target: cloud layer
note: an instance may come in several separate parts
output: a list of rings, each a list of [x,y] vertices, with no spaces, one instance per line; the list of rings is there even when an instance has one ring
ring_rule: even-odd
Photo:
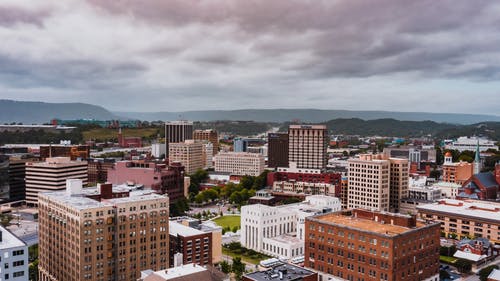
[[[157,0],[141,1],[73,0],[63,1],[3,0],[0,6],[0,98],[55,101],[83,101],[122,111],[170,111],[198,109],[305,107],[340,109],[374,109],[408,111],[475,112],[497,114],[500,103],[500,4],[494,1],[439,1],[381,0],[376,2],[320,0],[260,0],[242,1],[220,0]]]

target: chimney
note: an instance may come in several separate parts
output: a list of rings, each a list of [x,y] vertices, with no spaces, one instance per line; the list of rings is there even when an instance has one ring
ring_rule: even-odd
[[[105,184],[98,184],[97,188],[100,193],[101,197],[101,199],[111,199],[113,194],[112,189],[112,184],[107,183]]]

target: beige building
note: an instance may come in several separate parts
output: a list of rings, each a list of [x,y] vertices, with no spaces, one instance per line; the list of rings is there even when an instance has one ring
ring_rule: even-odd
[[[272,190],[275,192],[296,194],[319,195],[324,195],[335,196],[335,185],[327,183],[315,182],[309,182],[295,181],[276,181],[273,183]]]
[[[95,188],[82,188],[82,180],[68,180],[67,191],[44,192],[39,194],[39,247],[40,251],[39,276],[41,281],[116,280],[137,280],[142,270],[150,269],[157,270],[168,268],[169,256],[168,208],[170,203],[168,197],[156,194],[151,191],[131,191],[126,187],[114,187],[110,184],[99,185]]]
[[[180,162],[185,168],[185,173],[189,175],[194,173],[198,170],[204,168],[205,164],[203,161],[204,144],[196,142],[193,140],[188,140],[178,143],[169,143],[169,162]]]
[[[215,161],[215,171],[220,172],[229,173],[233,175],[242,175],[258,176],[264,171],[265,165],[265,161],[264,156],[255,153],[237,152],[222,152],[214,157]]]
[[[26,203],[30,205],[37,205],[38,196],[39,192],[48,191],[55,191],[64,190],[66,187],[66,179],[81,179],[84,185],[87,185],[88,171],[88,165],[87,161],[71,161],[69,157],[54,157],[52,158],[47,158],[45,162],[30,162],[26,163]]]
[[[359,208],[377,211],[384,211],[399,212],[400,199],[407,197],[408,187],[408,181],[409,165],[407,159],[392,158],[388,158],[383,155],[362,154],[359,158],[348,160],[348,208],[352,209]]]
[[[436,221],[441,223],[441,231],[447,235],[452,234],[456,234],[458,238],[465,237],[483,237],[488,239],[496,245],[500,245],[500,203],[488,201],[488,202],[483,201],[465,200],[466,201],[447,199],[443,199],[436,203],[418,206],[417,207],[420,217],[423,219]]]
[[[472,177],[474,169],[474,165],[471,163],[461,161],[459,162],[452,162],[452,155],[449,151],[445,155],[445,159],[442,167],[443,171],[442,179],[446,182],[455,183],[461,185],[468,181]]]
[[[216,130],[211,129],[207,129],[205,130],[195,130],[193,133],[193,139],[196,141],[209,141],[213,145],[212,149],[213,151],[212,155],[216,155],[218,153],[219,149],[219,145],[218,134]]]
[[[328,132],[326,125],[290,125],[288,130],[289,146],[289,155],[288,159],[290,163],[296,163],[296,167],[300,169],[317,169],[322,170],[326,169],[327,162]]]

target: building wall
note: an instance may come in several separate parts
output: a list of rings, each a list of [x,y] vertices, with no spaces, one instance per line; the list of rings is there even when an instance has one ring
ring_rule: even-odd
[[[183,253],[183,264],[195,263],[201,265],[213,265],[212,256],[212,233],[208,232],[203,234],[188,236],[174,235],[170,235],[170,248],[170,258],[169,267],[174,267],[174,255],[177,253]]]
[[[203,168],[205,163],[203,161],[203,153],[204,145],[201,143],[197,143],[191,140],[192,141],[186,141],[182,143],[170,143],[169,154],[169,162],[180,162],[185,168],[185,172],[190,175],[194,173],[198,170]]]
[[[288,167],[288,163],[289,143],[288,134],[280,133],[282,134],[276,133],[268,133],[268,159],[267,166],[271,168],[284,167]]]
[[[288,132],[289,140],[289,157],[288,155],[289,162],[297,163],[297,168],[319,169],[322,170],[326,169],[327,161],[327,156],[326,152],[328,144],[328,131],[325,125],[290,125]]]
[[[439,225],[435,224],[408,230],[408,231],[395,236],[362,230],[336,223],[335,218],[322,220],[321,216],[306,220],[305,263],[305,267],[319,271],[325,281],[331,279],[364,280],[438,280],[439,262]]]
[[[171,121],[165,123],[165,134],[166,156],[168,159],[170,150],[169,143],[175,143],[183,142],[186,140],[193,139],[193,122],[185,121]]]
[[[214,157],[215,161],[215,171],[220,172],[229,173],[233,175],[243,175],[258,176],[264,171],[265,161],[264,157],[262,155],[251,153],[225,152],[223,154],[222,152]]]
[[[70,161],[69,158],[62,157],[60,158],[50,158],[46,159],[46,162],[28,162],[26,165],[26,203],[30,205],[37,205],[38,196],[39,192],[48,191],[64,190],[66,187],[66,179],[82,179],[85,186],[87,183],[87,161]]]
[[[193,133],[193,139],[196,141],[209,141],[213,145],[212,149],[213,149],[212,155],[216,155],[218,153],[219,149],[219,145],[218,134],[216,130],[208,129],[210,130],[195,130]]]
[[[7,235],[14,236],[10,233],[7,233],[7,230],[0,226],[0,234],[2,237],[0,240],[0,245],[2,246],[0,250],[0,280],[28,281],[29,274],[28,245],[16,246],[11,246],[7,245],[8,241],[5,239]],[[24,244],[23,242],[18,244]]]
[[[457,163],[443,164],[443,181],[452,183],[456,183],[461,185],[471,178],[473,174],[473,164],[465,162],[459,162]]]
[[[39,217],[39,247],[40,251],[39,276],[41,281],[115,280],[119,281],[136,280],[140,277],[140,272],[147,269],[160,270],[168,267],[168,198],[145,200],[127,201],[110,206],[92,207],[87,208],[65,204],[53,199],[50,194],[40,194]]]

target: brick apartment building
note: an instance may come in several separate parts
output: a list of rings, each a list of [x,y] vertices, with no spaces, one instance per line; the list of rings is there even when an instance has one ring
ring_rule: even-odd
[[[357,209],[350,211],[345,211],[341,213],[332,213],[319,215],[306,218],[305,266],[319,272],[321,280],[371,280],[422,280],[437,281],[439,277],[439,256],[440,238],[439,223],[428,223],[418,220],[413,216],[381,212],[373,212],[366,210]]]
[[[201,265],[212,265],[212,233],[199,230],[182,224],[177,222],[171,221],[169,224],[169,243],[170,255],[169,266],[174,267],[174,255],[181,252],[183,260],[182,263],[185,264],[193,263]]]
[[[213,146],[213,151],[212,155],[216,155],[218,153],[219,149],[219,145],[218,134],[216,130],[210,129],[206,129],[208,130],[194,130],[193,135],[193,139],[196,141],[209,141]]]
[[[288,157],[289,149],[289,143],[288,134],[284,133],[268,133],[268,159],[267,166],[270,168],[284,167],[288,167],[289,155]]]
[[[108,175],[108,170],[113,168],[115,164],[115,159],[89,159],[87,160],[88,164],[88,181],[89,185],[95,185],[98,183],[104,183],[107,181]]]
[[[40,158],[45,159],[51,157],[69,157],[73,160],[81,159],[82,160],[88,159],[90,156],[90,147],[87,145],[51,145],[49,146],[40,146]]]
[[[342,180],[342,177],[340,173],[308,173],[286,172],[272,172],[267,174],[267,184],[273,187],[275,182],[299,182],[315,184],[326,184],[333,185],[335,190],[334,193],[336,197],[340,197]],[[279,189],[274,191],[279,192]]]
[[[160,270],[168,267],[168,239],[168,197],[156,194],[150,191],[131,191],[127,188],[115,187],[110,184],[99,185],[95,188],[82,188],[82,180],[67,180],[67,190],[41,193],[39,197],[39,246],[40,251],[39,280],[44,281],[113,280],[120,281],[137,280],[140,276],[140,272],[147,269]]]

